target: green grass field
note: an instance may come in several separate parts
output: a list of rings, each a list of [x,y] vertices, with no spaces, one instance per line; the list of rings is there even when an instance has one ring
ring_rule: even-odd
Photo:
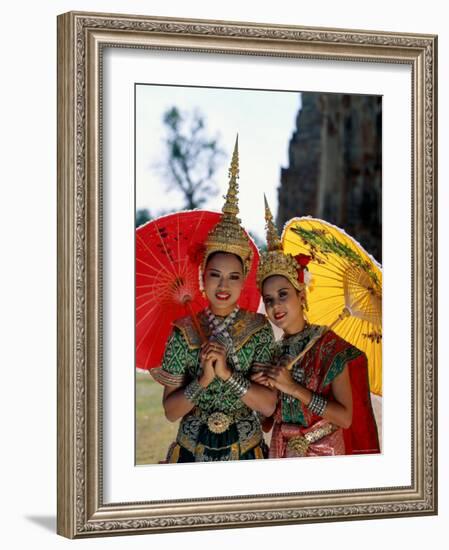
[[[137,372],[136,375],[136,463],[141,465],[144,464],[153,464],[165,459],[168,448],[171,442],[175,439],[179,422],[171,423],[166,419],[163,411],[162,402],[163,387],[155,381],[149,374]]]

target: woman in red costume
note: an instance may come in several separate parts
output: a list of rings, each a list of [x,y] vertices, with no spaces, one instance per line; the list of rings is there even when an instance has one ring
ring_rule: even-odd
[[[271,213],[266,205],[268,251],[262,255],[258,271],[258,282],[265,305],[267,315],[271,322],[283,330],[282,338],[277,344],[272,365],[253,375],[252,380],[277,389],[279,394],[275,414],[264,424],[267,430],[272,423],[273,429],[269,454],[270,458],[305,456],[318,456],[352,454],[368,454],[380,452],[377,429],[372,409],[369,390],[366,355],[324,326],[309,324],[304,315],[306,305],[305,282],[309,257],[303,256],[296,258],[283,252],[281,243],[273,223]],[[312,342],[310,349],[289,369],[286,364],[296,357]]]

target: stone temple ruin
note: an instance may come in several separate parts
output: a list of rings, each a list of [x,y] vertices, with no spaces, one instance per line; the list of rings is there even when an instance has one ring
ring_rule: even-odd
[[[321,218],[342,228],[355,238],[377,261],[382,262],[382,98],[378,96],[314,93],[302,92],[302,106],[297,115],[296,129],[289,143],[289,167],[281,169],[281,180],[278,192],[279,203],[277,217],[277,223],[280,230],[291,217],[309,215]]]

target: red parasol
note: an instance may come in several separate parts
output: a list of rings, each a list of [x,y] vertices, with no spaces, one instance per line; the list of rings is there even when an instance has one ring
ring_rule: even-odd
[[[195,210],[171,214],[151,221],[136,230],[136,368],[147,369],[159,367],[173,321],[188,314],[195,314],[205,308],[207,303],[199,288],[199,268],[203,255],[203,244],[208,234],[221,218],[223,214],[202,210]],[[259,255],[256,247],[251,240],[254,257],[250,272],[246,280],[239,302],[240,307],[252,311],[257,311],[260,299],[256,283],[256,274]]]

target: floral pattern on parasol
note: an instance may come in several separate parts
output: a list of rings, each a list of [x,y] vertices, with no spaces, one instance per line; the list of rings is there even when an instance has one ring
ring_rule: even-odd
[[[310,322],[328,326],[344,339],[363,351],[367,354],[370,391],[378,395],[382,394],[382,272],[380,264],[364,250],[358,242],[338,227],[319,219],[308,217],[290,219],[285,226],[282,237],[284,251],[293,255],[306,254],[310,256],[311,260],[307,267],[313,278],[307,294],[308,308],[307,317]]]

